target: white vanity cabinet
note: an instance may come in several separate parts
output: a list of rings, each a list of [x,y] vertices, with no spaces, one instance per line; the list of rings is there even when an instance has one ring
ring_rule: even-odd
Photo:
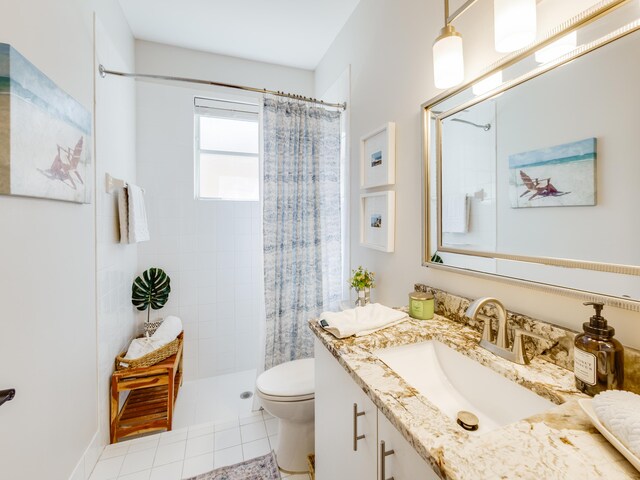
[[[355,383],[339,363],[317,339],[315,346],[315,480],[341,480],[376,479],[377,441],[377,408],[373,403]],[[357,413],[364,413],[355,417],[356,421],[354,433],[354,403]],[[358,450],[354,450],[354,437],[364,436],[356,441]]]
[[[386,479],[392,478],[396,480],[438,480],[439,478],[431,468],[380,411],[378,414],[378,460],[379,468],[378,479]],[[384,463],[384,472],[382,472],[382,448],[387,452],[393,451],[395,453],[385,456]]]
[[[315,480],[385,480],[393,477],[394,480],[434,480],[439,478],[430,467],[377,408],[320,341],[315,340]],[[382,441],[386,452],[393,450],[393,454],[384,456],[384,472],[381,471],[382,463]],[[354,441],[356,437],[362,437],[357,442],[357,450],[354,450]]]

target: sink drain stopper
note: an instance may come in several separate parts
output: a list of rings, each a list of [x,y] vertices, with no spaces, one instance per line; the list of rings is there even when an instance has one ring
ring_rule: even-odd
[[[241,399],[247,399],[252,397],[253,395],[253,393],[249,391],[245,391],[241,393],[240,396]]]
[[[459,411],[457,415],[457,423],[464,429],[468,431],[476,431],[479,427],[479,421],[478,417],[474,414],[470,412],[466,411]]]

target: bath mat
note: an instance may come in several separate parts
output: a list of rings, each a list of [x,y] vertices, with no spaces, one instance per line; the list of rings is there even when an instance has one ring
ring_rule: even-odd
[[[210,472],[198,475],[186,480],[280,480],[281,478],[273,450],[269,454],[242,462],[237,464],[219,468]]]

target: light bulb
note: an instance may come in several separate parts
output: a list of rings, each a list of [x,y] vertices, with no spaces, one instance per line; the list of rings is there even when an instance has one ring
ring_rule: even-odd
[[[494,0],[494,18],[495,40],[495,47],[498,52],[513,52],[533,42],[536,37],[536,0]]]
[[[577,45],[577,32],[573,31],[567,35],[539,50],[535,52],[535,60],[539,63],[544,64],[556,59],[574,50]]]
[[[461,35],[457,32],[453,26],[447,25],[442,29],[441,34],[434,43],[433,51],[434,80],[436,88],[443,89],[449,88],[459,84],[464,80],[464,68],[463,43]]]

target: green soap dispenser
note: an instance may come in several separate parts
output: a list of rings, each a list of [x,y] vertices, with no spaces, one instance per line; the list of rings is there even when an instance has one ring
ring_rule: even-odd
[[[605,304],[596,302],[587,302],[583,304],[594,306],[595,315],[591,317],[589,322],[583,324],[584,333],[577,335],[574,344],[574,370],[577,389],[591,396],[606,390],[617,389],[622,389],[624,381],[624,348],[618,340],[614,339],[615,329],[607,324],[607,320],[600,315]]]

